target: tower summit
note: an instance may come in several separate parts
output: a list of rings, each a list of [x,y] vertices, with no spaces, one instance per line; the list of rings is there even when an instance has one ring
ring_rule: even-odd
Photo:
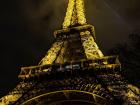
[[[55,39],[56,39],[52,46],[47,53],[39,63],[40,64],[36,66],[26,67],[21,68],[21,71],[18,77],[19,77],[20,81],[18,85],[7,95],[1,98],[0,105],[50,105],[110,105],[140,105],[139,89],[133,86],[128,85],[124,78],[121,74],[121,66],[117,56],[104,56],[96,43],[95,33],[94,26],[87,24],[85,16],[84,4],[84,0],[69,0],[69,2],[65,18],[61,29],[54,32]]]
[[[67,28],[71,27],[75,25],[83,25],[87,24],[86,21],[85,13],[84,2],[83,0],[69,0],[69,2],[66,14],[63,25],[63,28]]]

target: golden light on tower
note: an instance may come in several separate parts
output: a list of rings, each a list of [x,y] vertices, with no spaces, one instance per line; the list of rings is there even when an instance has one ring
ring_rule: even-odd
[[[120,100],[121,104],[120,105],[140,105],[140,98],[138,95],[139,89],[127,83],[121,73],[121,66],[117,56],[104,56],[102,52],[99,48],[96,42],[94,26],[87,24],[86,22],[84,6],[84,0],[69,0],[68,6],[65,18],[61,29],[54,32],[55,40],[54,44],[52,46],[37,66],[23,67],[18,77],[22,80],[19,83],[9,94],[3,97],[0,101],[0,105],[33,105],[77,105],[116,105]]]

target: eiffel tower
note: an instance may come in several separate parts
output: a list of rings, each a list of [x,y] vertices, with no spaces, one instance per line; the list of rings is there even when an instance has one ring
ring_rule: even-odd
[[[121,71],[121,65],[118,59],[118,56],[104,56],[102,52],[98,47],[96,40],[94,26],[87,24],[85,15],[84,2],[83,0],[69,0],[68,6],[65,18],[61,29],[54,32],[55,41],[54,43],[47,53],[45,57],[41,60],[37,66],[25,67],[21,68],[21,71],[18,77],[19,77],[20,81],[18,85],[7,95],[1,98],[0,105],[67,105],[126,105],[140,105],[139,89],[136,87],[127,83],[124,78]]]

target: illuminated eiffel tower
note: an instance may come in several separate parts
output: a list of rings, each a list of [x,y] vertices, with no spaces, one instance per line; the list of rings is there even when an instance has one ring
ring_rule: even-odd
[[[22,68],[19,77],[21,81],[16,87],[13,91],[9,92],[9,94],[0,99],[0,105],[140,105],[140,99],[137,93],[139,93],[139,89],[134,86],[128,84],[124,79],[121,74],[121,66],[117,56],[104,56],[102,52],[99,49],[96,43],[95,31],[92,25],[87,24],[85,16],[84,5],[84,0],[69,0],[68,6],[65,19],[61,30],[54,31],[54,35],[56,40],[46,55],[40,62],[38,66],[24,67]]]

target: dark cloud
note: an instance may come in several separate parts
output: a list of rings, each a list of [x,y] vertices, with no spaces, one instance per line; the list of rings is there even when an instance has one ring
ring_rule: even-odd
[[[1,37],[0,39],[1,55],[0,84],[0,90],[8,90],[13,88],[17,82],[17,76],[19,72],[21,66],[25,66],[34,65],[38,63],[40,59],[44,56],[46,52],[53,42],[54,41],[53,34],[54,29],[60,29],[65,15],[68,0],[11,0],[5,0],[0,3],[1,10],[0,21],[0,33]],[[98,43],[100,47],[104,52],[115,44],[120,43],[126,41],[129,34],[134,31],[139,31],[140,23],[140,6],[139,8],[140,0],[85,0],[86,8],[86,15],[89,23],[94,25],[96,30],[96,35]]]

